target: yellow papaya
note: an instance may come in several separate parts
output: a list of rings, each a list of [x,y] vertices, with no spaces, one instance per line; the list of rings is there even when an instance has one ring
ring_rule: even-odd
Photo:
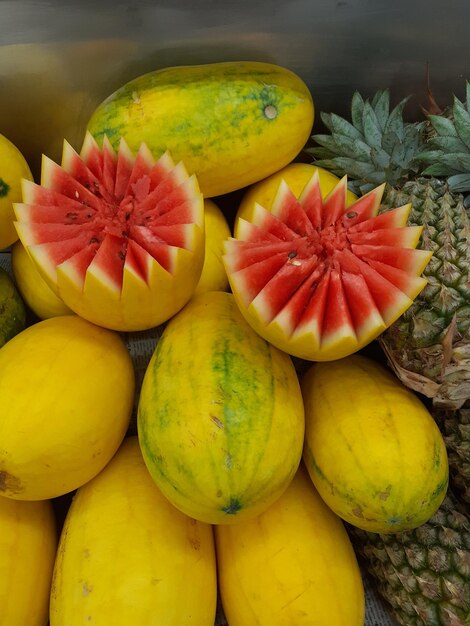
[[[205,197],[217,196],[242,188],[266,177],[290,163],[302,149],[309,138],[314,120],[314,108],[311,94],[303,80],[290,70],[270,63],[247,61],[231,61],[158,69],[133,79],[108,96],[96,109],[89,120],[87,128],[100,143],[106,135],[116,150],[122,136],[132,151],[137,151],[142,141],[150,148],[155,158],[168,150],[175,161],[182,160],[190,174],[196,173],[201,190]]]

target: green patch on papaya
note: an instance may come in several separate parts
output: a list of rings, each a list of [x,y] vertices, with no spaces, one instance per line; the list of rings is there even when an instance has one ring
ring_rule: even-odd
[[[2,179],[0,177],[0,198],[2,197],[6,197],[8,194],[10,190],[10,186]]]
[[[238,513],[242,508],[242,505],[239,499],[235,498],[231,498],[228,505],[227,505],[221,509],[223,512],[229,515],[233,515]]]
[[[95,110],[87,125],[94,137],[100,139],[106,132],[115,150],[122,135],[135,152],[144,141],[156,157],[167,149],[176,161],[182,160],[189,171],[196,174],[202,191],[208,197],[221,195],[245,187],[288,164],[295,156],[310,134],[314,115],[310,92],[303,81],[286,69],[270,64],[260,64],[253,62],[230,62],[191,66],[184,66],[155,70],[133,79],[108,96]],[[284,124],[291,129],[288,140],[279,141],[279,135]],[[193,137],[194,145],[188,145],[188,136]],[[247,152],[252,155],[247,163]]]
[[[328,487],[332,496],[337,496],[341,498],[350,505],[355,505],[355,500],[351,494],[346,491],[339,489],[337,484],[336,484],[328,478],[316,461],[311,449],[305,446],[304,455],[304,459],[305,465],[313,471],[321,481],[323,481]],[[355,514],[356,518],[359,515]]]
[[[448,485],[448,478],[446,478],[440,482],[432,493],[431,495],[431,499],[435,499],[436,497],[440,497],[441,495],[447,491]]]

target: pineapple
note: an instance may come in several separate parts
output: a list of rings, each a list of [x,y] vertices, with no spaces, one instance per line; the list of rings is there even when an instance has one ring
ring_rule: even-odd
[[[428,522],[414,530],[401,533],[384,535],[369,533],[348,525],[347,528],[360,561],[377,583],[378,592],[391,605],[394,618],[404,626],[468,626],[470,622],[470,518],[462,511],[458,510],[458,504],[449,492],[440,508]]]
[[[432,399],[435,407],[459,409],[470,396],[470,220],[460,191],[464,188],[463,168],[470,177],[470,113],[453,115],[454,120],[431,115],[431,121],[438,130],[428,145],[426,139],[429,122],[407,123],[402,119],[406,98],[390,111],[390,98],[388,90],[378,91],[371,101],[365,100],[356,92],[352,98],[351,123],[335,114],[322,113],[321,118],[330,133],[313,135],[315,146],[306,150],[316,158],[315,163],[341,176],[348,175],[349,189],[361,195],[383,182],[387,182],[381,211],[411,202],[410,224],[424,226],[420,246],[434,253],[423,274],[428,283],[412,305],[379,339],[390,365],[403,383],[412,389]],[[458,153],[454,162],[444,150],[461,147],[459,142],[442,140],[444,129],[451,134],[450,127],[469,142],[465,159]],[[436,178],[435,158],[447,166],[439,170],[446,178]]]
[[[462,501],[470,505],[470,402],[468,406],[456,411],[436,411],[432,413],[442,432],[447,448],[451,480]]]
[[[432,132],[423,152],[416,157],[420,161],[430,165],[423,170],[423,175],[436,176],[446,176],[450,191],[465,194],[465,206],[470,207],[470,83],[466,82],[466,99],[465,103],[454,97],[453,105],[450,109],[439,114],[429,114],[428,119],[432,127]]]

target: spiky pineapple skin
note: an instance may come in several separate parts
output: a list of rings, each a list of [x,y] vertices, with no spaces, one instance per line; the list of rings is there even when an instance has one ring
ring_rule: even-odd
[[[467,626],[470,622],[470,519],[461,509],[450,491],[438,511],[427,523],[412,531],[384,535],[365,532],[348,525],[347,529],[360,560],[375,582],[379,593],[390,605],[395,619],[404,626]]]
[[[391,365],[398,377],[409,387],[433,399],[434,406],[458,409],[470,396],[470,220],[461,195],[450,193],[447,182],[438,179],[421,177],[406,183],[400,188],[388,187],[384,197],[383,210],[411,202],[412,210],[409,219],[409,224],[420,224],[424,226],[419,247],[433,252],[433,256],[423,274],[429,282],[413,304],[379,339]]]
[[[434,411],[433,415],[440,428],[444,438],[448,455],[451,482],[456,492],[462,501],[470,505],[470,402],[469,405],[459,410],[453,411]]]

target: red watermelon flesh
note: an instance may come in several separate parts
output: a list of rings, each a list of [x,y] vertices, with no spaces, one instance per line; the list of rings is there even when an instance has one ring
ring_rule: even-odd
[[[347,178],[343,178],[324,200],[321,195],[318,176],[316,172],[297,199],[283,180],[270,211],[256,204],[251,223],[240,219],[238,238],[231,238],[225,242],[224,263],[235,298],[244,316],[262,336],[290,354],[312,360],[326,360],[340,358],[357,350],[377,336],[406,310],[427,282],[420,276],[430,257],[430,253],[416,249],[422,228],[405,226],[410,206],[399,207],[377,216],[384,188],[382,184],[350,205],[346,205]]]
[[[158,275],[165,284],[163,292],[171,299],[170,283],[174,278],[178,282],[174,284],[175,306],[163,304],[165,311],[181,308],[196,286],[202,267],[204,252],[204,222],[203,199],[195,176],[188,176],[183,163],[174,164],[168,151],[155,161],[145,144],[134,157],[123,140],[116,154],[106,138],[101,149],[92,136],[87,132],[80,155],[65,141],[61,166],[44,156],[42,164],[41,184],[24,181],[23,202],[15,206],[17,230],[21,240],[45,277],[71,309],[93,321],[106,325],[107,308],[123,307],[122,321],[118,312],[108,317],[117,319],[111,324],[118,329],[141,329],[139,321],[129,321],[130,310],[136,310],[137,304],[128,307],[122,300],[130,293],[143,307],[147,301],[153,313],[145,314],[142,329],[164,321],[158,317]],[[70,285],[83,293],[84,306],[66,302]],[[190,255],[195,255],[191,271],[183,270],[182,265],[190,266]],[[97,281],[103,285],[103,302],[96,302],[101,298]],[[69,296],[74,302],[79,297],[74,293]],[[88,309],[97,311],[87,316]],[[156,292],[149,297],[148,290]],[[138,289],[143,289],[140,299]],[[194,284],[182,285],[186,281]]]

